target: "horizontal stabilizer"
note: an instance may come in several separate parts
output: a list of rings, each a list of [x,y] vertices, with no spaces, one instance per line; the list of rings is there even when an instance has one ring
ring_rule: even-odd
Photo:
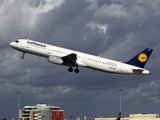
[[[143,74],[141,73],[145,70],[141,69],[132,69],[133,73],[139,74]]]

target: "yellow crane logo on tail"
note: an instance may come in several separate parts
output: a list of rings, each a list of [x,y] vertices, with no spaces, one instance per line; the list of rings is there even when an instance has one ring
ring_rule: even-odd
[[[138,60],[141,62],[146,62],[148,58],[146,54],[145,53],[141,53],[138,57]]]

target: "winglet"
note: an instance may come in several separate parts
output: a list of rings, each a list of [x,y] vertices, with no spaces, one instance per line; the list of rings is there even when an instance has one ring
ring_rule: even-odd
[[[121,112],[120,112],[117,119],[115,120],[120,120],[121,116]]]
[[[127,62],[125,62],[125,63],[139,67],[144,68],[144,67],[148,60],[153,50],[154,49],[147,48],[141,52],[133,58]]]

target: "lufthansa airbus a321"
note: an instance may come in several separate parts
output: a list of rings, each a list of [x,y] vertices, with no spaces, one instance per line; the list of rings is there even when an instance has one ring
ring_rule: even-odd
[[[54,64],[69,66],[68,71],[71,72],[73,71],[73,67],[75,67],[74,72],[77,73],[79,72],[79,67],[83,67],[88,68],[95,70],[109,73],[122,74],[150,74],[150,71],[144,69],[144,67],[150,56],[153,50],[154,49],[148,48],[144,49],[144,50],[127,62],[121,62],[96,56],[80,52],[63,48],[35,41],[27,39],[18,39],[15,41],[10,43],[10,46],[15,49],[23,53],[23,55],[19,58],[24,59],[25,52],[26,53],[27,53],[43,57],[47,58],[49,62],[50,62]]]

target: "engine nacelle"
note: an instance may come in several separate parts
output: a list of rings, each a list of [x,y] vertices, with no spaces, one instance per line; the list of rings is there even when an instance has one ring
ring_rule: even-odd
[[[61,58],[54,56],[50,56],[48,60],[48,61],[52,63],[61,65],[63,62]]]

